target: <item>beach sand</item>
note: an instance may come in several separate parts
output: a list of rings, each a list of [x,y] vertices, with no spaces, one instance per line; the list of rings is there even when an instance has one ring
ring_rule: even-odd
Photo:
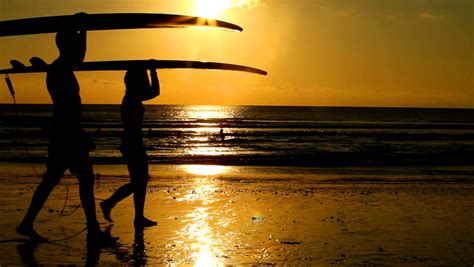
[[[146,216],[158,221],[158,226],[144,231],[142,240],[134,235],[132,198],[126,199],[112,210],[112,217],[115,222],[111,229],[112,235],[120,238],[116,245],[97,251],[87,251],[85,232],[80,233],[85,226],[82,207],[73,212],[79,203],[77,180],[67,175],[53,192],[37,220],[35,227],[39,233],[53,240],[57,240],[80,234],[67,240],[35,245],[26,242],[13,231],[22,218],[39,180],[26,165],[1,165],[0,170],[0,202],[1,222],[0,265],[45,264],[84,265],[87,261],[101,265],[124,264],[217,266],[222,265],[295,265],[300,266],[323,265],[443,265],[472,266],[474,259],[474,184],[448,181],[407,182],[402,179],[381,182],[377,180],[332,182],[324,181],[324,177],[337,177],[341,174],[317,174],[318,179],[299,178],[285,179],[270,172],[253,179],[251,175],[218,175],[219,167],[210,171],[204,167],[195,167],[194,173],[176,170],[171,173],[163,166],[153,166],[146,204]],[[119,167],[103,166],[96,168],[96,173],[101,173],[96,185],[97,204],[129,179],[123,179],[123,166],[120,175],[103,175],[107,170]],[[98,217],[104,230],[109,226],[98,209]],[[64,212],[60,214],[65,202],[66,193],[68,198]]]

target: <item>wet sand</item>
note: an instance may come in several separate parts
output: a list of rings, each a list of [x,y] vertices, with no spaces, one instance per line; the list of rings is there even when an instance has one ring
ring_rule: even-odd
[[[262,179],[235,178],[223,177],[217,174],[195,174],[176,172],[158,180],[154,175],[149,185],[145,215],[158,221],[158,226],[144,231],[143,242],[134,236],[132,198],[126,199],[111,212],[115,222],[111,229],[112,235],[121,237],[116,245],[97,251],[87,251],[85,232],[66,240],[33,246],[14,233],[14,229],[23,216],[39,180],[30,174],[15,175],[3,173],[0,179],[1,244],[0,265],[43,264],[69,264],[84,265],[86,261],[106,265],[110,264],[185,265],[208,266],[229,264],[238,265],[365,265],[446,265],[471,266],[474,262],[474,183],[446,182],[407,182],[402,179],[389,182],[351,182],[349,178],[342,182],[325,182],[320,179],[283,179],[270,175]],[[82,207],[73,212],[79,203],[76,178],[66,177],[53,192],[37,221],[36,228],[39,233],[53,240],[63,239],[79,233],[85,227]],[[103,199],[128,180],[103,174],[96,184],[96,198]],[[110,225],[98,210],[98,217],[104,229]],[[69,196],[65,209],[61,215],[67,191]],[[12,173],[22,171],[16,168]]]

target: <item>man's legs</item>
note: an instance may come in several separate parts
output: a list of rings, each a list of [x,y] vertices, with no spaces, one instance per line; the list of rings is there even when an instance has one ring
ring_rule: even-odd
[[[33,195],[30,205],[26,213],[24,218],[20,224],[17,228],[17,233],[21,235],[27,236],[38,241],[47,241],[46,238],[40,236],[33,228],[33,224],[42,207],[43,207],[51,192],[54,188],[60,181],[64,173],[65,169],[64,167],[60,167],[55,164],[48,164],[46,173]]]
[[[78,159],[77,175],[79,183],[79,192],[81,201],[84,211],[89,232],[99,232],[100,228],[99,224],[97,220],[96,213],[94,191],[94,185],[95,179],[92,164],[89,157],[88,152],[84,152]]]
[[[100,226],[97,220],[96,213],[94,191],[94,185],[95,179],[92,164],[90,160],[88,152],[84,152],[76,161],[78,164],[75,170],[77,173],[79,184],[79,191],[81,202],[82,203],[86,219],[88,232],[87,235],[87,241],[89,245],[92,242],[99,246],[103,246],[114,242],[119,239],[111,236],[110,233],[101,231]]]

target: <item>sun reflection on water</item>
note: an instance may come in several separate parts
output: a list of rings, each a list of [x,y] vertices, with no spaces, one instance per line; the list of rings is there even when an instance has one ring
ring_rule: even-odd
[[[237,109],[232,107],[224,106],[189,106],[186,110],[184,116],[191,119],[202,119],[200,120],[218,119],[231,118],[236,116]]]
[[[223,174],[230,168],[226,166],[216,165],[183,165],[184,168],[187,173],[192,174],[206,176],[210,176],[214,175]]]
[[[202,146],[200,147],[195,147],[187,150],[186,153],[190,155],[218,156],[219,155],[229,155],[235,153],[226,148],[212,147],[206,147]],[[196,174],[206,175],[208,173],[193,173]],[[219,174],[217,173],[211,173],[207,175]],[[212,171],[212,168],[208,169]]]

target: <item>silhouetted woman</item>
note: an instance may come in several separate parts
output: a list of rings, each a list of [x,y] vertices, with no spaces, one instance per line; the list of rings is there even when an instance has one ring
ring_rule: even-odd
[[[111,210],[116,204],[133,193],[134,200],[135,214],[134,224],[136,228],[140,228],[153,226],[157,224],[156,222],[148,219],[144,216],[144,208],[147,184],[148,182],[148,159],[145,148],[143,144],[143,136],[142,129],[144,112],[145,112],[142,101],[150,100],[159,95],[160,88],[156,70],[150,70],[151,86],[147,74],[147,69],[129,69],[125,76],[126,91],[121,106],[121,118],[124,130],[120,149],[128,168],[131,180],[129,183],[122,186],[108,199],[100,203],[105,219],[112,223],[113,221],[110,216]]]

